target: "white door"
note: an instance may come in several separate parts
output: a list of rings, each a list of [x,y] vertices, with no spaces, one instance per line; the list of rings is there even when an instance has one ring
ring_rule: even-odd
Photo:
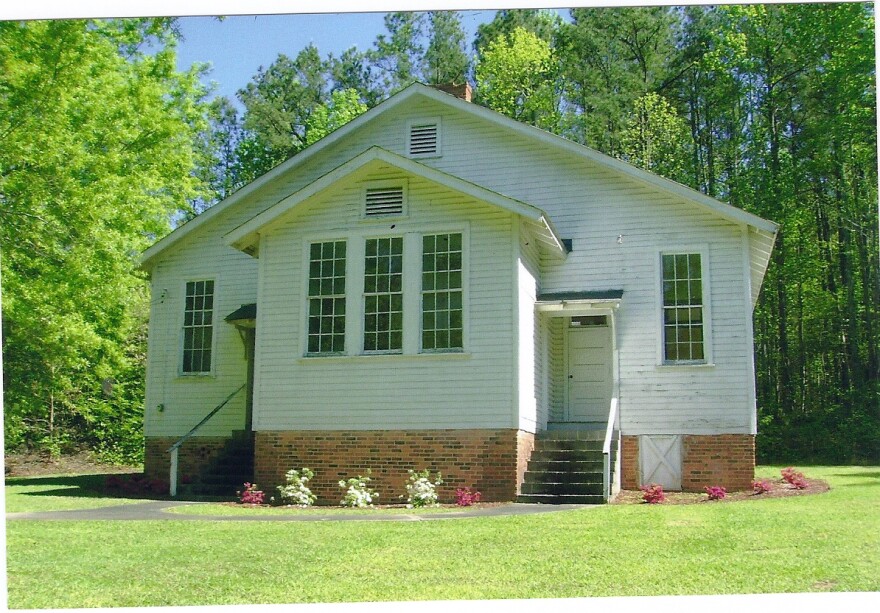
[[[639,439],[639,453],[640,479],[641,485],[658,484],[668,490],[681,490],[682,453],[681,435],[653,435],[649,436],[641,435]]]
[[[612,391],[611,337],[610,326],[574,326],[568,328],[568,421],[606,422],[608,414]]]

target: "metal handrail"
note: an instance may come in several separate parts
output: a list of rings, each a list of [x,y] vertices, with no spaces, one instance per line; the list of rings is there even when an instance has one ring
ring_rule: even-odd
[[[611,485],[610,462],[611,444],[615,427],[617,423],[618,406],[619,400],[615,395],[611,400],[602,453],[603,453],[603,494],[606,501],[610,498],[611,492]]]
[[[180,446],[190,438],[207,422],[229,402],[233,397],[246,388],[247,384],[246,382],[228,396],[188,432],[177,441],[167,450],[171,455],[169,482],[169,492],[172,497],[177,495],[178,453]]]

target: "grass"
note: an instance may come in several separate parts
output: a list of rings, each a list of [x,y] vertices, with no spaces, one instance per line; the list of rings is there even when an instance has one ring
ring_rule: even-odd
[[[66,475],[10,478],[5,481],[6,513],[42,511],[89,509],[115,505],[142,502],[142,500],[106,496],[103,492],[103,486],[107,475],[100,474]]]
[[[466,599],[749,593],[880,590],[880,469],[852,467],[801,467],[808,477],[827,479],[833,490],[822,495],[698,505],[622,505],[545,514],[432,522],[88,522],[7,522],[9,608],[35,608]]]

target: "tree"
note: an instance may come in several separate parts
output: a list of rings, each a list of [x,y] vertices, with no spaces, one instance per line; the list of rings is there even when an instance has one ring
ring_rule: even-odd
[[[4,412],[7,448],[28,444],[58,452],[67,442],[89,444],[112,455],[136,456],[141,447],[124,433],[138,432],[141,419],[143,366],[142,336],[148,304],[145,280],[134,272],[134,258],[156,238],[170,231],[170,221],[204,193],[194,173],[198,155],[194,142],[206,124],[197,70],[182,74],[175,71],[173,20],[97,21],[40,21],[25,23],[0,23],[0,217],[0,239],[3,292]]]
[[[333,91],[329,103],[317,107],[309,119],[307,130],[306,144],[311,145],[366,111],[367,107],[360,99],[359,93],[353,89]]]
[[[649,92],[635,101],[634,108],[621,135],[622,157],[630,163],[665,177],[684,182],[684,176],[687,159],[686,145],[688,136],[687,127],[683,119],[679,117],[669,102],[655,92]]]
[[[358,51],[356,47],[351,47],[343,52],[337,59],[332,54],[328,55],[329,70],[333,83],[333,91],[352,89],[358,92],[360,101],[369,107],[375,106],[381,100],[381,91],[377,85],[368,53]]]
[[[430,41],[425,54],[425,78],[428,83],[435,84],[462,84],[466,81],[470,65],[465,46],[465,33],[462,27],[460,15],[454,11],[433,11],[428,14],[430,29]]]
[[[533,34],[541,40],[548,44],[553,44],[558,30],[562,23],[561,17],[555,12],[544,9],[505,9],[497,11],[492,21],[478,26],[473,46],[478,58],[482,58],[482,53],[498,38],[503,35],[510,36],[516,28],[521,28]]]
[[[378,35],[373,48],[369,53],[369,58],[381,76],[386,95],[392,94],[419,80],[423,72],[424,50],[422,43],[424,23],[424,13],[404,12],[386,13],[384,21],[389,36],[382,34]]]
[[[557,46],[563,73],[565,108],[564,133],[571,138],[613,156],[621,155],[621,133],[627,116],[637,99],[651,91],[659,91],[666,74],[666,63],[673,54],[672,35],[672,19],[668,9],[660,7],[646,8],[593,8],[571,9],[572,22],[561,25],[557,38]]]
[[[553,131],[558,123],[557,68],[555,55],[549,44],[525,29],[516,28],[511,35],[501,34],[484,50],[476,67],[477,91],[479,102],[514,119]]]
[[[315,45],[308,45],[292,60],[282,53],[268,69],[260,68],[255,78],[237,93],[245,108],[243,127],[247,130],[245,153],[252,154],[243,158],[249,162],[247,176],[254,178],[266,172],[274,165],[290,157],[305,147],[307,126],[311,115],[315,108],[327,101],[327,63],[321,58]]]

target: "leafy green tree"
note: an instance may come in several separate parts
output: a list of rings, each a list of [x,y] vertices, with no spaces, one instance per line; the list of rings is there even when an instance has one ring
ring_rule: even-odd
[[[543,9],[504,9],[496,12],[492,21],[478,26],[473,44],[473,48],[479,59],[487,48],[498,38],[503,35],[509,37],[518,27],[530,32],[548,44],[553,44],[558,30],[563,22],[562,18],[554,11]]]
[[[558,124],[557,64],[554,52],[550,45],[532,33],[522,28],[516,28],[510,35],[502,34],[489,44],[482,54],[475,70],[476,74],[478,101],[490,108],[517,120],[553,131]]]
[[[328,57],[329,70],[333,83],[333,91],[352,89],[358,92],[360,101],[369,107],[375,106],[381,99],[382,93],[376,82],[368,52],[361,52],[355,46],[344,51],[338,59],[331,54]]]
[[[360,99],[358,91],[354,89],[333,91],[329,103],[318,106],[310,116],[307,128],[306,144],[311,145],[366,111],[367,107]]]
[[[130,458],[139,451],[143,370],[142,336],[147,310],[146,281],[134,272],[136,255],[170,228],[169,221],[204,194],[193,172],[199,157],[194,142],[205,127],[201,88],[196,70],[181,75],[175,69],[173,20],[70,21],[0,22],[0,232],[3,291],[4,414],[8,449],[27,444],[58,452],[68,443],[84,443]]]
[[[684,182],[684,175],[688,157],[686,147],[688,140],[687,126],[669,102],[655,92],[649,92],[635,101],[634,108],[621,135],[622,158],[631,163],[665,177]]]

